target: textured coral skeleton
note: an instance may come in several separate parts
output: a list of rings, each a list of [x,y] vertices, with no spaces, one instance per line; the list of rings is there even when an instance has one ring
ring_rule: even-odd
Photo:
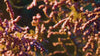
[[[45,50],[42,45],[41,43],[40,45],[40,40],[35,39],[31,33],[30,34],[28,33],[29,27],[28,26],[26,27],[21,27],[17,25],[17,23],[21,18],[21,16],[18,16],[18,17],[14,19],[14,14],[13,9],[12,9],[10,4],[9,1],[10,0],[4,0],[5,4],[6,2],[7,8],[7,12],[9,12],[11,20],[4,19],[4,20],[3,22],[0,17],[0,45],[1,46],[3,47],[0,47],[0,50],[1,55],[8,56],[8,55],[11,56],[17,56],[15,55],[20,56],[20,55],[23,56],[30,56],[34,54],[34,52],[32,52],[31,47],[32,46],[36,49],[35,52],[38,48],[41,52],[41,54],[44,50],[45,52]]]
[[[79,0],[81,1],[75,0],[33,0],[31,4],[27,7],[28,10],[32,9],[35,6],[37,6],[37,2],[42,1],[45,3],[41,5],[40,4],[38,8],[43,10],[44,14],[47,18],[47,20],[42,20],[42,15],[39,13],[37,13],[35,17],[34,15],[32,18],[33,19],[31,23],[33,27],[34,25],[35,27],[34,33],[28,33],[29,29],[30,30],[28,26],[26,27],[21,27],[17,25],[17,23],[21,18],[21,16],[19,16],[14,19],[14,13],[12,8],[9,2],[9,0],[4,0],[5,4],[6,2],[7,9],[7,13],[8,11],[11,19],[10,20],[4,19],[4,22],[0,17],[0,46],[3,46],[1,47],[0,48],[0,54],[6,56],[22,56],[38,56],[37,51],[40,50],[41,56],[56,56],[57,53],[59,55],[63,54],[66,56],[99,56],[100,54],[100,7],[98,2],[97,4],[95,0]],[[55,50],[51,52],[47,48],[46,50],[42,44],[42,42],[49,43],[50,41],[45,39],[45,37],[52,40],[52,37],[58,40],[54,42],[50,42],[52,43],[53,47],[59,46],[61,47],[57,50]],[[90,11],[88,11],[90,10],[83,8],[89,5],[90,4],[92,5],[90,6],[94,9]],[[32,52],[32,47],[35,50],[33,51]],[[53,22],[53,25],[49,24]],[[73,48],[68,48],[71,47]],[[46,51],[48,50],[48,52]],[[47,36],[44,36],[45,35]],[[57,37],[54,37],[55,36]],[[60,49],[62,50],[59,50]]]

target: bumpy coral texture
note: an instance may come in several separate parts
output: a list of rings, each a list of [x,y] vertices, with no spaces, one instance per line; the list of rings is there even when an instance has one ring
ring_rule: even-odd
[[[7,13],[8,11],[11,19],[10,20],[4,19],[4,21],[0,18],[0,54],[6,56],[38,56],[37,52],[38,50],[41,52],[39,52],[41,56],[54,56],[61,55],[63,56],[63,54],[66,56],[99,56],[100,54],[100,6],[98,6],[100,2],[97,3],[96,0],[33,0],[31,4],[28,6],[27,7],[28,10],[32,9],[33,7],[37,6],[37,2],[43,1],[45,3],[43,4],[38,6],[38,8],[43,10],[44,14],[45,15],[47,19],[45,20],[42,19],[42,15],[39,13],[37,13],[35,17],[34,15],[32,18],[33,19],[31,23],[33,27],[34,26],[35,26],[34,33],[33,32],[29,33],[28,31],[30,30],[28,26],[26,27],[21,27],[17,25],[17,23],[21,18],[21,16],[18,16],[18,17],[14,19],[14,13],[12,8],[9,2],[9,0],[4,0],[5,3],[7,7]],[[58,49],[56,50],[51,51],[50,49],[44,48],[43,43],[52,43],[52,48],[58,46]],[[84,8],[87,6],[88,6],[90,5],[93,10],[90,10]],[[57,39],[54,41],[53,43],[53,39]],[[50,47],[49,45],[46,46]],[[50,40],[45,40],[48,39]]]

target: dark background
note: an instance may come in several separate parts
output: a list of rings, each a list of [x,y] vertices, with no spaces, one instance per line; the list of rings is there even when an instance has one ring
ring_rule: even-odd
[[[33,1],[31,0],[9,0],[13,9],[15,15],[14,16],[15,19],[18,15],[21,15],[22,17],[20,21],[19,19],[18,25],[23,26],[21,27],[25,26],[29,26],[31,29],[35,28],[31,26],[32,17],[36,15],[37,13],[41,13],[39,14],[43,15],[43,11],[39,9],[38,8],[39,4],[40,5],[44,3],[42,1],[38,2],[37,6],[32,8],[33,9],[27,10],[26,7]],[[7,18],[5,19],[10,19],[9,13],[6,11],[6,5],[3,0],[0,0],[0,18],[4,19]]]

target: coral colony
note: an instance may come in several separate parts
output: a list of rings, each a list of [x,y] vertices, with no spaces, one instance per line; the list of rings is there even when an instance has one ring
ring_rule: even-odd
[[[27,32],[30,30],[28,26],[24,27],[21,27],[17,25],[17,22],[23,17],[19,16],[18,16],[15,18],[13,10],[11,5],[10,4],[9,0],[4,0],[4,4],[5,2],[7,9],[5,10],[9,13],[10,17],[10,20],[6,19],[2,20],[0,17],[0,56],[57,56],[58,53],[58,56],[62,54],[62,56],[99,56],[100,54],[100,2],[97,3],[96,0],[33,0],[31,4],[28,7],[27,5],[27,10],[29,10],[33,8],[35,6],[37,6],[37,2],[42,1],[45,3],[43,4],[38,6],[38,8],[43,10],[44,14],[45,15],[47,19],[46,20],[42,20],[42,15],[39,13],[37,13],[35,17],[34,15],[32,18],[33,19],[31,23],[35,28],[36,29],[32,31],[34,32]],[[51,39],[53,38],[57,40],[57,41],[52,42],[52,48],[55,47],[60,46],[60,48],[58,48],[62,50],[56,50],[52,51],[52,52],[43,45],[43,42],[47,44],[51,42],[50,41],[46,39]],[[85,9],[86,6],[90,5],[91,5],[92,10]],[[49,24],[52,23],[54,24]],[[41,54],[36,54],[39,53]],[[47,36],[44,36],[45,35]]]

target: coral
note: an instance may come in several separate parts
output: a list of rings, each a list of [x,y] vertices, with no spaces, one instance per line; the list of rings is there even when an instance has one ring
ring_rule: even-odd
[[[40,50],[41,56],[60,56],[58,55],[67,56],[98,56],[100,55],[99,50],[100,52],[100,37],[99,39],[100,31],[100,6],[98,6],[100,2],[98,2],[94,0],[33,0],[31,4],[28,7],[27,5],[27,10],[29,10],[36,6],[37,6],[37,2],[43,1],[45,3],[43,4],[38,6],[38,10],[39,9],[43,10],[44,13],[42,13],[46,16],[46,20],[42,17],[41,13],[37,13],[35,17],[34,15],[32,18],[32,22],[30,23],[36,28],[34,30],[30,30],[28,26],[26,27],[22,27],[17,25],[17,23],[21,18],[21,16],[18,16],[18,17],[14,19],[14,13],[12,8],[9,2],[9,0],[4,0],[5,4],[6,2],[7,9],[7,13],[8,11],[11,19],[10,20],[4,19],[4,21],[3,22],[0,17],[0,21],[0,54],[5,56],[9,55],[10,56],[33,56],[37,55],[38,56],[38,54],[34,54],[39,50]],[[48,43],[47,47],[53,47],[50,49],[57,47],[55,50],[51,50],[44,47],[43,42],[46,43]],[[93,9],[87,9],[88,6]],[[57,39],[55,40],[53,42],[53,39]],[[31,31],[30,33],[27,31]]]
[[[21,27],[17,25],[17,23],[21,18],[21,16],[18,16],[18,17],[14,19],[14,14],[13,9],[12,9],[10,4],[9,1],[10,0],[4,0],[5,4],[6,2],[7,8],[7,12],[9,12],[11,20],[4,19],[4,20],[3,22],[0,17],[0,45],[1,46],[0,49],[0,54],[5,56],[9,56],[7,55],[12,56],[17,56],[15,55],[20,56],[30,56],[34,54],[34,53],[31,49],[33,48],[31,46],[35,47],[32,49],[35,49],[35,51],[39,49],[41,52],[41,54],[44,50],[45,52],[45,50],[42,45],[40,41],[41,40],[34,39],[36,38],[32,35],[34,34],[28,33],[29,27],[28,26],[26,27]]]

